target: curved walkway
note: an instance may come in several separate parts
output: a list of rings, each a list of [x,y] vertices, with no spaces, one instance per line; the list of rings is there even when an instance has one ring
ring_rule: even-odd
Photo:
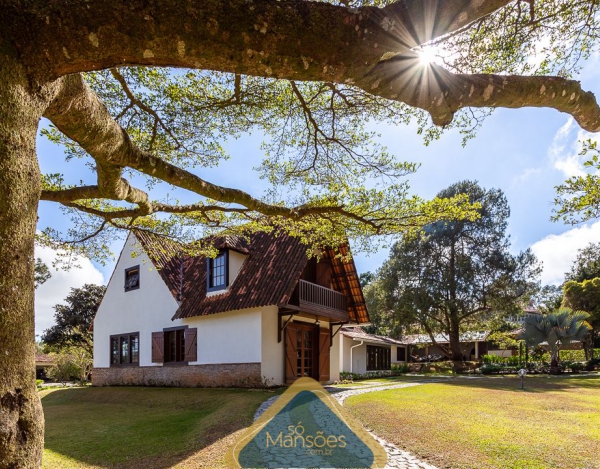
[[[388,462],[384,469],[437,469],[436,467],[418,459],[410,453],[399,448],[392,443],[387,441],[373,433],[370,429],[366,429],[382,446],[388,454]],[[325,387],[342,406],[345,399],[351,396],[372,392],[410,387],[416,386],[437,381],[431,380],[423,380],[423,381],[407,383],[374,385],[372,386],[359,386],[351,388],[338,388],[330,386]],[[268,408],[279,396],[275,396],[262,403],[256,412],[254,418],[255,420],[263,414]]]

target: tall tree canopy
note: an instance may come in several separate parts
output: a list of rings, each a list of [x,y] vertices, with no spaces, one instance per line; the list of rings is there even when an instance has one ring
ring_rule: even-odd
[[[466,214],[460,200],[427,202],[409,196],[408,187],[396,178],[415,169],[372,144],[372,135],[362,126],[368,121],[417,122],[429,139],[440,133],[427,125],[458,126],[468,133],[492,107],[549,107],[572,115],[585,130],[600,130],[600,113],[595,98],[574,79],[580,59],[595,51],[598,44],[597,1],[519,0],[349,0],[326,2],[295,0],[176,0],[84,1],[0,0],[0,257],[3,261],[0,290],[0,452],[8,466],[39,466],[43,437],[43,419],[33,377],[33,250],[39,200],[59,203],[67,212],[79,214],[71,232],[59,233],[46,226],[40,241],[50,244],[80,240],[82,252],[102,257],[107,241],[116,229],[134,226],[189,240],[197,234],[196,226],[229,228],[253,221],[253,230],[273,223],[311,243],[337,243],[348,234],[367,246],[373,234],[393,234],[439,219],[450,219]],[[225,156],[219,138],[257,129],[267,136],[261,174],[273,187],[267,194],[251,194],[239,188],[220,187],[210,181],[209,169]],[[40,175],[34,140],[42,116],[53,124],[48,137],[67,145],[67,157],[86,155],[95,179],[79,185],[57,174]],[[179,204],[176,196],[154,197],[149,190],[161,181],[170,189],[179,188],[198,197],[190,204]],[[445,67],[420,60],[423,47],[443,47]],[[141,67],[177,67],[176,71]]]
[[[590,243],[586,246],[578,250],[576,259],[572,263],[570,272],[565,273],[565,277],[567,281],[582,282],[586,280],[591,280],[595,278],[600,278],[600,243]]]
[[[439,193],[438,197],[451,197],[457,194],[467,194],[471,202],[480,205],[479,218],[475,220],[444,221],[428,225],[416,236],[407,235],[394,245],[389,258],[377,274],[385,295],[384,305],[395,317],[397,322],[409,325],[418,324],[423,331],[429,334],[433,343],[437,343],[434,336],[438,333],[444,333],[449,338],[449,345],[438,344],[452,360],[463,360],[459,344],[459,335],[483,317],[490,317],[495,313],[505,314],[517,310],[526,296],[536,288],[536,278],[540,270],[534,255],[529,250],[516,255],[509,253],[509,238],[506,234],[507,221],[510,211],[505,197],[501,191],[496,189],[484,190],[476,182],[464,181],[453,185]]]
[[[54,307],[55,311],[55,324],[45,331],[42,337],[45,346],[55,351],[70,347],[83,347],[91,357],[93,353],[93,335],[91,329],[95,315],[102,300],[106,287],[100,285],[86,284],[79,288],[72,288],[70,293],[65,299],[65,304],[58,304]]]
[[[600,243],[590,243],[583,248],[578,250],[577,256],[571,267],[571,271],[565,274],[566,281],[563,287],[564,294],[564,298],[563,302],[564,306],[577,310],[581,310],[590,314],[588,321],[591,327],[591,332],[586,343],[586,356],[593,358],[594,342],[597,334],[600,329]]]
[[[590,358],[594,358],[594,344],[597,333],[600,328],[600,278],[598,277],[580,282],[572,280],[566,282],[564,286],[564,298],[563,305],[575,310],[579,310],[587,312],[590,316],[587,321],[590,325],[590,333],[585,342],[586,357]]]

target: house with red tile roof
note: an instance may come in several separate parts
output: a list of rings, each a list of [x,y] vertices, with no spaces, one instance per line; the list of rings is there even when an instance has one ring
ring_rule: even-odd
[[[178,243],[143,231],[131,232],[121,253],[94,321],[94,365],[92,380],[94,385],[227,386],[245,386],[290,384],[299,377],[309,376],[323,382],[336,381],[344,363],[339,331],[343,325],[368,323],[369,318],[354,262],[350,258],[348,245],[322,249],[320,259],[307,257],[307,247],[297,238],[281,233],[256,232],[245,238],[231,236],[213,240],[219,254],[214,258],[186,254]]]

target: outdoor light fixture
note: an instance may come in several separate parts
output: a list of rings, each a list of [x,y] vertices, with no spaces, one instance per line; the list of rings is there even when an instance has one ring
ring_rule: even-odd
[[[315,322],[315,326],[319,327],[320,326],[320,322],[318,318],[317,318]]]
[[[524,389],[524,380],[527,373],[527,370],[525,369],[521,369],[518,371],[518,375],[521,379],[521,389]]]

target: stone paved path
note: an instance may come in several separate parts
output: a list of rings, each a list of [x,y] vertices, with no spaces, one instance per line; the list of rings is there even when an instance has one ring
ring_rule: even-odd
[[[382,446],[388,454],[388,462],[384,469],[437,469],[436,467],[418,459],[410,453],[399,448],[392,443],[387,441],[373,433],[370,429],[366,429]],[[366,393],[392,389],[396,389],[416,386],[435,381],[426,380],[419,382],[405,383],[386,385],[360,386],[346,389],[346,388],[325,387],[339,403],[343,405],[345,399],[351,396]],[[255,420],[263,414],[268,408],[279,396],[275,396],[262,403],[256,412],[254,418]]]

